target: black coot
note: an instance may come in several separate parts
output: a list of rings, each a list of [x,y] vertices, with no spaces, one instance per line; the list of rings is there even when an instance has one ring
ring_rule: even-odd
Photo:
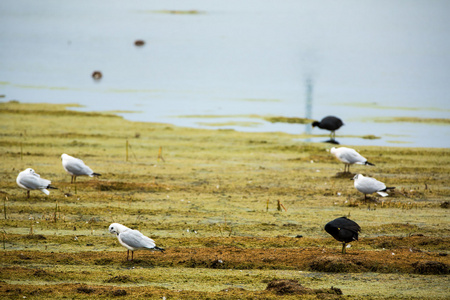
[[[325,231],[335,238],[338,241],[343,242],[342,253],[346,254],[345,253],[346,244],[358,239],[358,234],[361,230],[360,226],[355,222],[345,217],[341,217],[329,222],[325,226]]]
[[[335,131],[339,129],[340,127],[344,125],[344,124],[341,119],[338,118],[334,116],[328,116],[324,118],[320,121],[321,122],[315,121],[312,123],[312,127],[317,127],[331,131],[330,136],[330,138],[334,139],[335,135]]]

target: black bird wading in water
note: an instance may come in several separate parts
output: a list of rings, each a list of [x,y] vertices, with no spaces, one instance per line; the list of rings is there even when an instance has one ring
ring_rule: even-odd
[[[316,127],[316,126],[322,129],[328,130],[331,132],[330,135],[331,140],[335,140],[335,131],[339,129],[340,127],[344,125],[344,124],[341,119],[338,118],[334,116],[328,116],[323,118],[320,122],[316,121],[312,122],[312,127]]]
[[[325,231],[335,238],[338,242],[339,241],[343,243],[342,252],[344,255],[346,252],[346,244],[358,239],[358,234],[361,230],[360,226],[355,222],[345,217],[341,217],[329,222],[325,226]]]

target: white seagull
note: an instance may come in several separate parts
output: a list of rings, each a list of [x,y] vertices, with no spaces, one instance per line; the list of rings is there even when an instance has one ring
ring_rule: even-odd
[[[388,187],[383,183],[379,181],[374,178],[368,177],[366,177],[361,174],[358,174],[353,177],[354,183],[355,188],[359,191],[364,194],[364,198],[366,201],[367,197],[367,194],[377,193],[383,197],[389,196],[388,195],[387,191],[391,189],[395,189],[395,187]]]
[[[27,198],[30,198],[30,190],[39,190],[48,195],[51,193],[46,189],[58,189],[50,185],[51,181],[46,179],[40,178],[40,175],[35,172],[32,168],[27,168],[27,169],[19,173],[18,178],[17,176],[16,182],[18,185],[20,187],[27,190]]]
[[[116,234],[120,244],[129,250],[127,250],[127,262],[129,257],[129,251],[131,250],[132,255],[131,260],[133,260],[133,254],[135,250],[142,250],[140,249],[149,250],[156,250],[164,252],[165,250],[156,246],[155,241],[146,236],[143,235],[140,231],[131,229],[121,224],[117,223],[112,223],[109,227],[109,232],[112,234]]]
[[[101,174],[96,173],[80,159],[71,156],[66,154],[62,154],[61,156],[62,162],[63,167],[67,173],[68,173],[72,176],[71,183],[75,183],[77,175],[78,176],[91,176],[89,177],[97,176],[101,176]]]
[[[338,148],[335,147],[331,148],[330,153],[336,156],[336,158],[345,164],[344,169],[344,173],[348,172],[349,173],[350,173],[349,169],[351,164],[355,164],[368,165],[374,166],[375,165],[369,162],[368,162],[366,158],[359,154],[358,152],[351,148],[343,147]],[[347,167],[347,172],[346,170]]]

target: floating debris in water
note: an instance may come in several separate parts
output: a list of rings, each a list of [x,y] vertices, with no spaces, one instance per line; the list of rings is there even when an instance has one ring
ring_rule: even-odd
[[[96,80],[100,80],[102,77],[103,76],[101,72],[99,71],[95,71],[92,73],[92,77]]]
[[[141,40],[137,40],[134,42],[135,46],[141,47],[139,46],[144,46],[145,45],[145,41]]]

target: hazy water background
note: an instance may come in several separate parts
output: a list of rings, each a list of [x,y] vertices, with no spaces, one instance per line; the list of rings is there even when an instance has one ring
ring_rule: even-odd
[[[362,1],[352,0],[334,1],[268,0],[246,1],[216,1],[212,0],[184,1],[113,1],[1,0],[0,5],[0,94],[5,95],[2,101],[17,100],[25,102],[77,103],[85,106],[81,110],[126,110],[137,113],[121,113],[126,119],[204,128],[231,128],[243,131],[282,131],[295,134],[307,132],[311,129],[308,125],[273,124],[247,115],[323,118],[327,115],[338,115],[347,124],[336,133],[340,144],[433,147],[450,147],[449,125],[425,123],[376,123],[376,118],[389,117],[450,118],[450,1],[413,0],[409,1]],[[197,10],[196,14],[167,14],[168,10]],[[94,70],[101,70],[104,76],[98,83],[90,77]],[[376,135],[382,139],[368,140],[354,137],[369,134]],[[133,46],[137,38],[146,41],[145,47]],[[311,103],[307,104],[308,81],[311,88]],[[312,134],[322,134],[327,132],[314,128]],[[324,141],[322,137],[308,139],[312,141]]]

